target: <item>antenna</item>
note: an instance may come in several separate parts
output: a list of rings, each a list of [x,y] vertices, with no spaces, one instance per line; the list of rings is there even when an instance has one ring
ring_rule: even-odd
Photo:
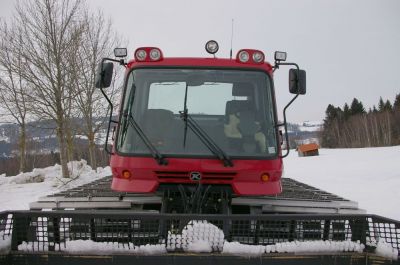
[[[232,19],[231,24],[231,44],[230,55],[230,59],[232,59],[232,54],[233,40],[233,31],[234,23],[234,19]]]

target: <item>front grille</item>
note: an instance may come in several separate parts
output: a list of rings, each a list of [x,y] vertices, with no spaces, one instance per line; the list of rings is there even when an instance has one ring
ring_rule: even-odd
[[[189,179],[189,176],[190,172],[184,171],[155,171],[156,177],[160,180],[185,180]],[[201,172],[202,176],[202,180],[219,181],[229,181],[234,179],[234,178],[237,173],[235,172]]]
[[[233,180],[235,175],[236,175],[236,172],[204,172],[203,175],[203,179],[206,180],[222,180],[226,181],[229,180]]]
[[[158,179],[163,180],[187,180],[189,177],[189,172],[185,171],[155,171],[155,173]]]

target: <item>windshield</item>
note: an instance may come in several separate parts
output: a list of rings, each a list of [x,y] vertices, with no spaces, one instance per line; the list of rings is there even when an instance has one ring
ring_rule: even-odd
[[[117,150],[123,154],[151,154],[143,139],[124,117],[132,116],[144,133],[158,151],[165,156],[215,156],[195,131],[201,129],[221,151],[230,157],[269,157],[276,156],[277,152],[276,134],[270,77],[265,73],[256,71],[230,70],[173,69],[137,69],[130,72],[127,78],[127,83],[122,110],[121,121],[116,143]],[[186,112],[199,128],[188,129],[186,119],[182,117]]]

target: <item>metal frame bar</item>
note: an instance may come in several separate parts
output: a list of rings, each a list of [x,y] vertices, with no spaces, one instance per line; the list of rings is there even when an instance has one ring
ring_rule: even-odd
[[[236,241],[247,244],[259,244],[266,245],[281,242],[318,240],[341,241],[350,240],[354,242],[358,241],[367,246],[366,252],[374,250],[373,245],[382,238],[395,249],[400,250],[400,221],[394,220],[376,215],[354,214],[349,215],[341,214],[261,214],[252,215],[244,214],[225,214],[221,215],[207,214],[175,214],[141,213],[113,210],[77,211],[53,211],[49,212],[37,211],[13,211],[0,213],[0,230],[5,235],[12,235],[12,250],[18,253],[18,246],[24,242],[34,242],[31,252],[60,252],[62,247],[67,241],[78,239],[118,243],[122,248],[129,243],[143,245],[152,242],[156,244],[167,244],[168,231],[179,232],[192,221],[206,221],[224,230],[225,240]]]

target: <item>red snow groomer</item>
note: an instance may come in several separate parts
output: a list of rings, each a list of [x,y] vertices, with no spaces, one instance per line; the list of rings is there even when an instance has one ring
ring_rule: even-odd
[[[104,58],[99,67],[96,83],[106,97],[103,89],[110,86],[113,69],[113,62],[118,62],[126,68],[126,72],[118,120],[113,120],[111,110],[109,131],[113,122],[116,126],[112,151],[106,143],[106,149],[111,155],[111,166],[113,175],[112,190],[139,193],[163,193],[168,206],[163,210],[170,211],[178,208],[169,203],[179,196],[183,211],[204,212],[205,203],[215,209],[226,209],[232,196],[274,195],[281,193],[282,159],[288,154],[282,155],[282,132],[279,128],[284,127],[286,133],[286,109],[298,96],[306,92],[306,73],[293,63],[285,63],[287,53],[275,51],[275,65],[266,62],[264,53],[260,50],[243,49],[238,52],[235,58],[222,59],[215,56],[219,48],[216,41],[208,41],[205,48],[212,56],[208,58],[166,58],[158,47],[139,47],[134,54],[134,59],[129,61]],[[296,95],[284,109],[284,123],[278,123],[273,73],[281,65],[292,65],[297,68],[289,70],[289,91]],[[127,56],[127,49],[114,49],[115,56],[123,58]]]
[[[305,72],[292,63],[285,63],[286,53],[276,52],[274,65],[267,63],[262,51],[246,49],[240,50],[234,59],[204,58],[165,58],[159,48],[146,47],[135,50],[133,61],[104,58],[100,65],[96,85],[100,89],[110,86],[114,61],[126,67],[126,73],[118,119],[114,118],[111,108],[109,131],[114,123],[113,147],[105,146],[111,155],[112,179],[112,192],[109,177],[43,198],[40,202],[30,204],[32,211],[9,211],[0,213],[0,246],[0,264],[133,264],[137,265],[158,264],[371,264],[399,264],[400,234],[400,222],[383,217],[364,213],[355,203],[296,181],[281,177],[283,168],[282,159],[289,151],[283,152],[281,126],[288,142],[285,110],[301,94],[305,93]],[[295,95],[283,110],[283,123],[278,122],[275,94],[272,78],[273,72],[281,65],[294,65],[289,74],[289,89]],[[218,49],[217,42],[211,41],[205,46],[208,53],[215,54]],[[115,57],[127,57],[126,49],[115,49]],[[281,181],[285,191],[278,196],[266,196],[281,193]]]

